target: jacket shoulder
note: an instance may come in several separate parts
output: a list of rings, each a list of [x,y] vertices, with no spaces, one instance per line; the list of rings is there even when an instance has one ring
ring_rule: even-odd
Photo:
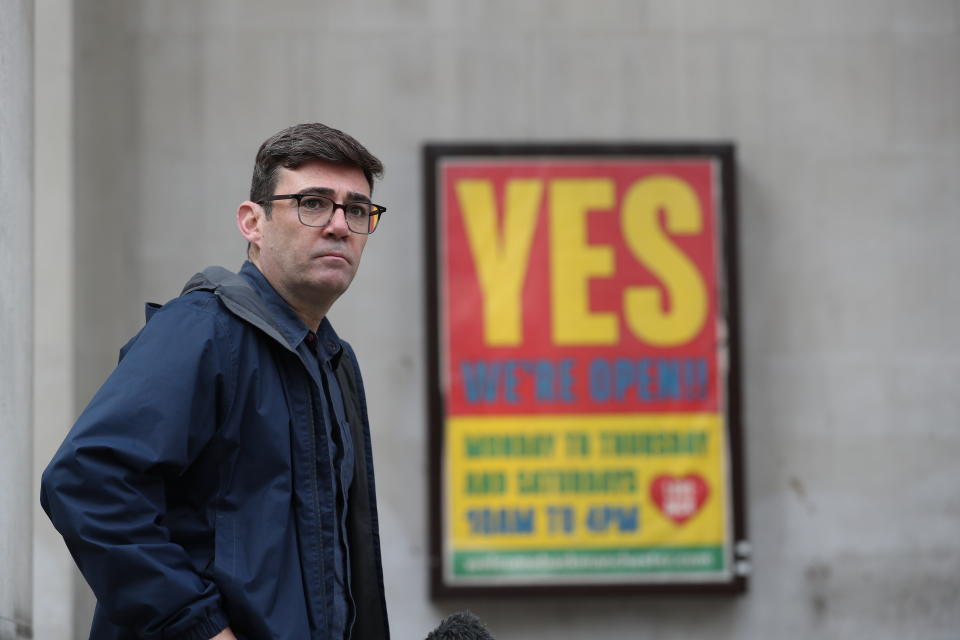
[[[181,297],[192,295],[196,292],[208,292],[214,294],[226,311],[240,320],[258,329],[288,349],[291,348],[264,301],[255,289],[243,276],[218,266],[211,266],[196,274],[184,285]]]

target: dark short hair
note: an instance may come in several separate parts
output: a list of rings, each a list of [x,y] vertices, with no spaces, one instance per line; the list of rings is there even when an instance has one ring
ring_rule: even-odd
[[[250,192],[250,201],[258,202],[272,195],[277,185],[279,168],[295,169],[309,162],[319,160],[358,168],[363,172],[372,192],[374,179],[382,176],[383,168],[382,162],[350,135],[321,123],[309,123],[295,125],[282,130],[266,140],[257,151]],[[269,216],[271,207],[264,206]]]

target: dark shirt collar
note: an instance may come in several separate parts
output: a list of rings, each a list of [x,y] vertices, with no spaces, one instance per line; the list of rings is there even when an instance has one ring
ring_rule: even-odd
[[[258,268],[249,261],[245,261],[239,272],[254,288],[268,308],[276,325],[292,348],[297,349],[306,341],[311,350],[320,360],[330,360],[333,367],[337,367],[342,351],[342,344],[328,319],[324,316],[316,332],[311,331],[303,322],[292,307],[280,296]]]

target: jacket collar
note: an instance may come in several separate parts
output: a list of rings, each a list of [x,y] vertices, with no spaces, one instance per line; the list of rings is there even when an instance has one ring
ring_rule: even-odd
[[[245,261],[239,273],[249,282],[264,304],[272,320],[272,324],[279,330],[292,349],[296,350],[309,339],[310,350],[323,360],[330,360],[334,368],[338,365],[342,350],[342,344],[328,319],[324,316],[316,332],[311,331],[303,322],[293,309],[276,291],[260,270],[251,261]]]

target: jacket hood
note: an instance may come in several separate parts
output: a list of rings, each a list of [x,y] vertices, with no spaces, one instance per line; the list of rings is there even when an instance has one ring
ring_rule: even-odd
[[[237,316],[258,328],[292,352],[295,351],[274,321],[264,302],[248,282],[241,276],[221,266],[210,266],[191,277],[184,286],[181,295],[198,290],[211,291],[222,301],[225,307]]]

